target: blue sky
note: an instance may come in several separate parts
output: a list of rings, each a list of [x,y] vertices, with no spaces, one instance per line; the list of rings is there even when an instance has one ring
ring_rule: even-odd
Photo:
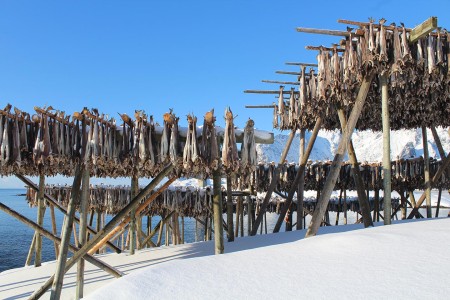
[[[305,45],[328,45],[339,40],[337,37],[296,33],[297,26],[330,29],[345,29],[346,25],[336,23],[338,18],[365,21],[370,17],[377,19],[384,17],[389,22],[403,22],[409,27],[413,27],[431,16],[437,16],[439,26],[450,28],[450,1],[289,1],[35,1],[4,1],[0,1],[0,107],[9,102],[21,109],[32,113],[34,106],[51,105],[70,114],[86,106],[116,117],[118,112],[132,114],[135,109],[142,109],[162,123],[162,114],[170,108],[179,116],[182,126],[186,124],[185,116],[190,112],[201,118],[206,111],[215,108],[219,125],[223,124],[223,111],[227,105],[237,114],[236,125],[242,127],[249,117],[255,120],[257,128],[271,131],[271,110],[244,109],[245,104],[269,104],[275,100],[274,95],[250,95],[241,92],[246,89],[277,89],[277,85],[261,83],[261,79],[292,80],[292,76],[274,74],[276,70],[297,71],[297,67],[283,65],[288,61],[315,62],[315,52],[305,50]]]

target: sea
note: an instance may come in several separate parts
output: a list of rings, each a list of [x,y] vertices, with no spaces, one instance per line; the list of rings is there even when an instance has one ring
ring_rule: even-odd
[[[0,272],[15,268],[23,267],[25,263],[34,233],[32,229],[18,220],[2,211],[0,211]],[[30,219],[35,221],[37,217],[37,208],[29,206],[24,196],[26,189],[0,189],[0,202]],[[196,223],[195,219],[191,218],[184,218],[185,226],[185,243],[190,243],[203,240],[204,234],[204,229],[202,225]],[[42,262],[55,260],[55,251],[53,242],[44,237],[42,249]],[[442,204],[448,208],[441,208],[439,212],[439,217],[446,217],[449,213],[450,197],[446,190],[442,192]],[[266,217],[267,221],[267,233],[271,233],[277,220],[278,215],[274,213],[267,213]],[[55,208],[56,223],[59,236],[63,221],[64,215]],[[44,227],[51,232],[51,222],[50,211],[46,209],[44,220]],[[347,215],[349,225],[356,221],[356,214],[349,211]],[[153,228],[161,218],[156,216],[150,220]],[[336,218],[335,213],[330,214],[330,223],[334,225]],[[244,235],[247,235],[247,215],[244,218]],[[339,224],[343,224],[344,213],[339,214]],[[437,190],[432,190],[432,199],[437,199]],[[266,226],[262,226],[258,234],[262,233],[266,233]],[[147,218],[143,217],[143,228],[147,227]],[[162,245],[165,245],[165,234],[162,234]],[[421,192],[415,192],[416,199],[420,198]],[[421,215],[426,215],[425,209],[420,209]],[[110,221],[113,216],[106,216],[106,222]],[[310,217],[306,217],[306,224],[309,223]],[[157,234],[152,240],[156,243],[157,239]],[[294,211],[293,218],[296,221],[296,214]],[[435,208],[433,208],[433,218],[435,215]],[[74,244],[74,239],[72,234],[72,244]],[[95,220],[95,216],[93,227],[96,227]],[[224,218],[226,221],[226,214]]]

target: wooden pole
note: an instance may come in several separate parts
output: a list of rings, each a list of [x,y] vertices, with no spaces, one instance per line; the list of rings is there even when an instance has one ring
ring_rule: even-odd
[[[297,194],[297,220],[296,229],[299,230],[303,229],[303,221],[302,223],[303,215],[303,211],[304,193],[305,175],[303,171],[300,175],[300,176]],[[303,157],[305,154],[305,135],[306,131],[303,127],[300,131],[300,141],[299,160],[299,164],[301,164]]]
[[[213,199],[214,226],[215,232],[214,236],[215,244],[215,254],[223,254],[224,252],[223,226],[222,221],[222,210],[223,212],[222,203],[221,179],[220,169],[213,171],[213,190],[214,194]]]
[[[438,198],[436,210],[435,214],[435,218],[438,218],[439,214],[440,205],[442,193],[442,187],[439,187],[438,192]]]
[[[349,117],[346,128],[344,131],[335,156],[333,161],[322,192],[316,208],[307,231],[305,237],[315,236],[322,220],[337,179],[339,175],[341,166],[352,134],[362,110],[374,76],[372,73],[364,77],[353,108]]]
[[[65,215],[67,215],[67,209],[52,197],[49,195],[45,193],[44,196],[49,203],[53,205],[57,208]],[[36,191],[39,191],[39,189],[32,181],[25,177],[19,174],[14,175],[18,178],[28,186]],[[108,242],[108,246],[112,249],[117,253],[121,253],[121,251],[118,247],[113,244]],[[97,234],[97,231],[95,230],[90,226],[87,227],[89,233],[93,234]],[[80,222],[79,218],[75,216],[74,221],[78,223]]]
[[[431,201],[431,190],[430,173],[429,158],[428,143],[426,127],[422,126],[422,137],[424,156],[424,172],[425,188],[426,204],[427,218],[431,218],[432,216]]]
[[[391,197],[391,170],[390,147],[390,130],[389,99],[388,90],[387,73],[379,76],[381,86],[382,98],[382,116],[383,138],[383,159],[382,163],[383,167],[383,176],[384,198],[384,225],[391,225],[391,219],[390,217],[392,208]]]
[[[57,262],[51,292],[50,299],[59,299],[60,297],[63,283],[63,279],[65,272],[66,263],[72,228],[73,221],[77,204],[79,199],[81,180],[82,168],[79,163],[76,167],[74,179],[72,187],[71,197],[70,198],[68,208],[68,213],[64,221],[62,231],[60,251]]]
[[[32,262],[33,255],[35,252],[36,237],[37,235],[38,234],[34,233],[30,247],[28,253],[25,264],[25,266],[27,266],[31,265],[31,260]]]
[[[77,246],[80,247],[86,243],[87,231],[87,212],[89,208],[89,185],[90,175],[89,170],[86,166],[82,173],[82,185],[80,207],[80,213],[79,236],[79,242]],[[76,293],[75,298],[79,299],[83,298],[84,282],[84,277],[85,261],[82,257],[77,264],[77,280]]]
[[[56,219],[55,215],[54,206],[51,204],[49,204],[50,211],[51,215],[52,231],[52,232],[56,237],[57,233]],[[55,258],[56,260],[59,254],[59,247],[57,243],[55,242],[54,241],[55,254]]]
[[[233,207],[232,194],[231,175],[227,175],[227,179],[226,183],[227,187],[227,226],[228,238],[228,242],[230,242],[234,241],[234,236],[233,215]]]
[[[236,209],[236,220],[235,233],[235,237],[237,237],[239,236],[240,218],[240,212],[242,204],[242,196],[238,196],[237,198]]]
[[[130,254],[133,255],[135,254],[136,242],[136,211],[134,208],[130,213],[131,219],[129,228],[130,232]],[[139,187],[138,186],[138,180],[137,176],[133,175],[131,179],[131,199],[132,199],[137,195]]]
[[[252,203],[251,196],[247,196],[247,214],[248,232],[248,236],[253,235],[255,235],[256,235],[257,231],[257,227],[254,227],[253,225],[253,229],[252,231]],[[253,230],[255,232],[254,234],[253,234]]]
[[[53,234],[41,226],[27,218],[21,214],[8,207],[0,202],[0,210],[1,210],[20,221],[35,230],[41,234],[45,237],[58,244],[58,246],[61,242],[61,238]],[[117,278],[121,277],[123,274],[119,271],[100,260],[90,255],[86,255],[86,260],[95,266]],[[70,244],[69,243],[69,248],[71,252],[75,252],[79,250],[79,248]]]
[[[282,164],[284,164],[286,157],[288,153],[293,140],[295,136],[296,129],[294,127],[291,131],[281,156],[278,164],[274,171],[274,175],[273,175],[269,186],[264,199],[261,205],[260,209],[260,213],[256,219],[253,225],[248,227],[249,235],[255,236],[260,225],[260,224],[263,219],[263,215],[266,211],[273,192],[274,191],[279,179],[279,176]],[[251,230],[250,227],[254,227]]]
[[[65,266],[64,272],[66,272],[81,258],[88,253],[88,251],[92,249],[97,250],[94,247],[99,241],[111,231],[115,228],[116,224],[127,215],[129,214],[132,209],[140,203],[145,197],[148,194],[158,185],[160,181],[170,173],[174,169],[173,165],[168,165],[127,205],[106,224],[97,234],[77,251],[68,261]],[[30,296],[30,299],[37,299],[43,295],[53,283],[55,276],[52,276],[37,290]]]
[[[362,178],[359,168],[359,166],[355,151],[353,145],[351,138],[348,145],[348,154],[350,162],[352,166],[352,171],[357,191],[358,197],[361,212],[363,219],[364,227],[374,226],[370,215],[370,207],[368,199],[368,194],[366,195]],[[346,127],[347,123],[346,117],[344,112],[342,108],[338,108],[338,115],[340,120],[342,131],[344,131]]]
[[[38,200],[37,223],[39,226],[43,226],[43,222],[45,211],[45,201],[44,196],[45,182],[45,178],[42,168],[39,177],[39,190],[37,196]],[[42,258],[42,237],[40,234],[36,233],[35,254],[35,267],[37,267],[41,266]]]
[[[301,174],[305,172],[305,168],[317,136],[319,131],[322,124],[322,118],[318,117],[317,119],[306,149],[305,153],[303,157],[295,178],[289,191],[288,196],[278,218],[277,222],[273,231],[274,233],[279,232],[283,221],[288,209],[292,202],[293,196],[296,193],[298,186],[300,180]]]

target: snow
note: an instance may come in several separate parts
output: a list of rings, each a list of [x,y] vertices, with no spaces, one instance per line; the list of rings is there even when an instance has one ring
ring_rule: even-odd
[[[422,134],[421,129],[413,129],[409,130],[399,130],[391,132],[391,159],[416,157],[423,156]],[[353,143],[357,157],[360,162],[382,162],[383,142],[382,133],[370,131],[355,131],[352,136]],[[341,135],[339,131],[332,131],[320,130],[309,159],[313,161],[333,160],[336,151],[338,147]],[[260,162],[278,162],[289,135],[281,134],[276,134],[273,145],[257,144],[257,151]],[[299,135],[297,134],[293,141],[287,157],[287,162],[299,162]],[[441,140],[442,145],[446,153],[450,152],[450,137],[448,133],[448,128],[437,127],[436,130]],[[431,130],[427,129],[427,138],[430,157],[439,158],[438,150],[432,134]],[[306,143],[310,140],[311,132],[306,132]]]
[[[359,231],[360,225],[342,226],[321,228],[321,234],[313,238],[303,239],[304,231],[297,231],[280,234],[272,234],[238,239],[233,243],[225,243],[226,254],[215,256],[201,255],[203,248],[209,248],[212,252],[212,243],[197,243],[187,247],[173,247],[169,250],[174,257],[168,261],[157,263],[107,284],[89,295],[86,299],[209,299],[268,299],[288,297],[303,298],[330,298],[337,299],[360,298],[403,298],[407,299],[440,298],[448,298],[450,286],[445,283],[450,265],[448,258],[448,249],[450,245],[450,218],[408,222],[389,226],[379,226]]]

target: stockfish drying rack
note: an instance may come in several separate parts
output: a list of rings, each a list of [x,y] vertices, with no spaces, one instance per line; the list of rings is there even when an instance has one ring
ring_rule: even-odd
[[[253,149],[258,137],[271,143],[273,136],[255,132],[253,121],[249,120],[242,134],[243,147],[239,158],[236,142],[240,134],[234,129],[232,112],[227,110],[225,116],[227,124],[223,131],[222,156],[217,141],[220,130],[215,127],[213,110],[205,115],[202,133],[197,135],[196,118],[189,115],[183,149],[180,141],[183,131],[178,126],[178,118],[171,112],[166,114],[161,129],[141,111],[136,112],[135,119],[122,114],[120,124],[95,110],[85,110],[70,117],[51,108],[38,108],[34,117],[17,109],[11,114],[11,105],[0,111],[2,131],[0,154],[0,175],[16,175],[36,192],[38,211],[37,224],[0,203],[0,208],[24,222],[36,230],[27,264],[35,252],[35,266],[40,265],[41,234],[53,240],[58,258],[56,273],[29,298],[37,299],[51,287],[51,298],[59,299],[64,275],[74,264],[78,263],[76,299],[83,296],[84,258],[118,278],[122,273],[91,256],[105,245],[118,253],[122,250],[111,242],[128,227],[129,249],[132,255],[137,247],[156,245],[151,239],[158,231],[160,240],[164,224],[172,228],[172,242],[182,241],[176,211],[165,209],[157,226],[146,234],[142,230],[142,214],[148,214],[149,204],[162,195],[178,176],[213,178],[212,196],[207,210],[210,217],[203,220],[206,236],[210,236],[214,222],[215,254],[223,253],[223,227],[227,229],[228,240],[232,241],[244,219],[236,217],[236,227],[233,226],[233,210],[243,216],[243,196],[247,197],[248,230],[250,235],[256,234],[271,203],[273,192],[284,199],[278,209],[280,213],[274,232],[278,232],[285,218],[287,231],[292,229],[292,211],[297,208],[297,229],[304,228],[304,215],[313,214],[305,237],[315,236],[319,226],[326,224],[331,192],[338,186],[344,194],[343,206],[347,205],[345,194],[347,187],[341,183],[350,181],[346,165],[341,173],[344,156],[348,153],[353,184],[358,194],[358,205],[365,227],[372,225],[371,207],[375,206],[373,220],[379,220],[379,206],[384,208],[384,223],[388,225],[399,208],[405,218],[408,198],[412,209],[408,217],[420,217],[418,210],[426,198],[427,217],[431,217],[431,186],[448,186],[447,180],[441,178],[450,163],[441,146],[435,126],[450,126],[450,102],[449,35],[446,30],[437,27],[437,18],[432,17],[413,29],[393,24],[387,25],[385,20],[362,22],[343,20],[337,22],[355,27],[343,31],[306,28],[296,28],[300,32],[338,36],[343,38],[330,46],[306,46],[309,50],[318,51],[317,63],[291,63],[286,64],[301,67],[299,71],[276,71],[281,74],[298,76],[296,81],[266,80],[264,82],[294,86],[289,90],[248,90],[244,92],[279,95],[278,103],[247,106],[273,109],[273,127],[291,131],[278,165],[273,167],[264,184],[266,196],[258,200],[257,215],[247,195],[255,193],[257,166]],[[391,199],[392,186],[397,187],[391,175],[394,164],[390,160],[390,129],[413,128],[422,128],[424,142],[423,181],[425,191],[417,202],[406,186],[400,195],[401,206]],[[89,196],[89,180],[91,176],[104,177],[131,176],[130,199],[103,228],[88,226]],[[379,177],[371,187],[354,153],[351,136],[355,129],[383,130],[383,163],[370,169],[384,181],[381,188]],[[342,137],[333,161],[316,168],[316,180],[307,179],[308,161],[318,132],[322,129],[342,129]],[[66,206],[45,191],[45,177],[58,174],[75,177]],[[56,236],[56,227],[51,233],[42,227],[46,201],[52,211],[56,207],[67,215],[60,238]],[[441,160],[431,179],[430,161],[426,145],[426,127],[431,129],[440,153]],[[295,167],[285,166],[285,159],[297,130],[300,130],[300,165]],[[313,208],[304,208],[303,192],[307,181],[315,182],[318,196]],[[365,191],[371,188],[385,190],[383,203],[370,202]],[[226,176],[226,223],[223,218],[221,176]],[[77,245],[69,245],[74,221],[80,223]],[[138,177],[152,177],[151,183],[139,190]],[[234,208],[232,186],[239,191],[249,189],[239,195]],[[25,175],[39,175],[39,185],[35,185]],[[313,131],[305,148],[305,130]],[[167,177],[167,181],[158,188],[159,182]],[[79,218],[74,215],[77,208],[81,211]],[[97,214],[97,224],[101,223],[101,214]],[[67,260],[68,250],[75,253]],[[284,174],[290,179],[283,184]],[[292,203],[296,193],[298,201]]]

